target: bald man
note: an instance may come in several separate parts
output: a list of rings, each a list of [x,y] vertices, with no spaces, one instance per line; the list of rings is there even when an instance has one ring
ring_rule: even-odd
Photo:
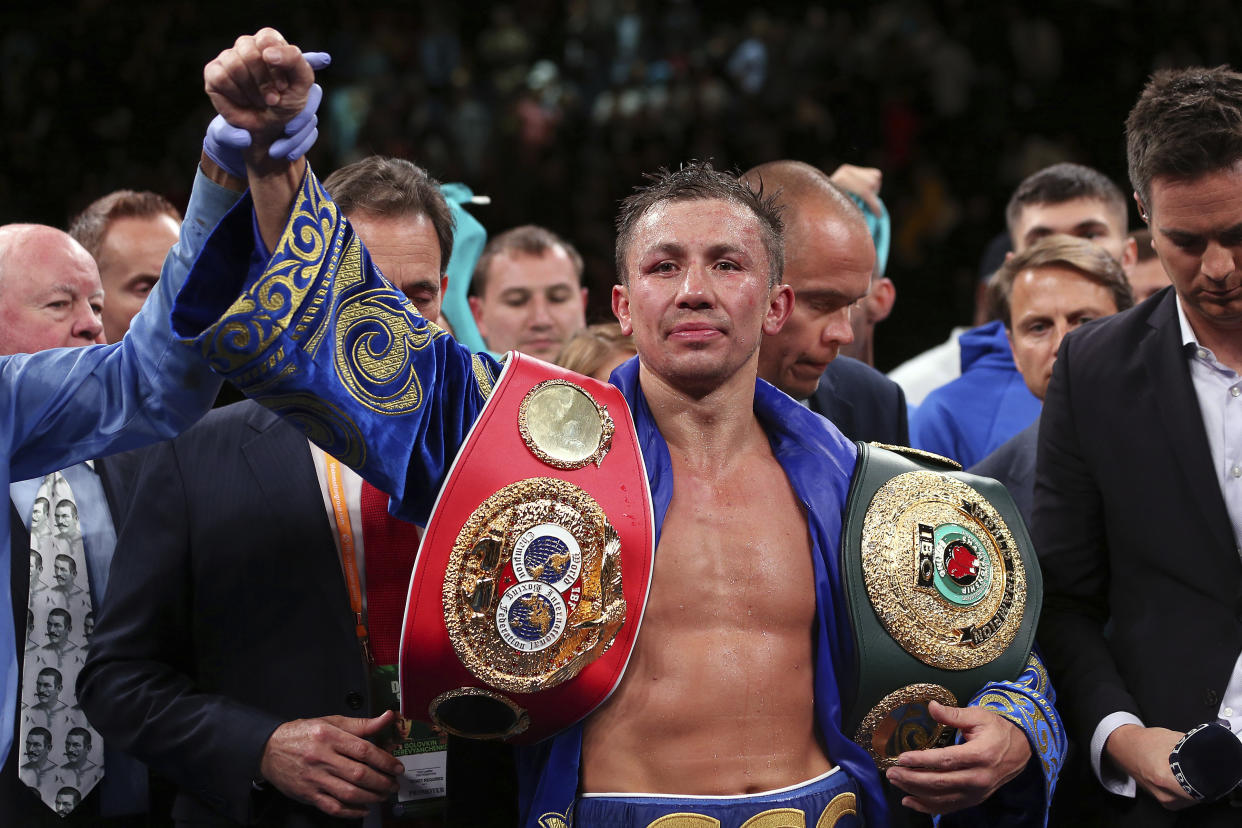
[[[89,253],[66,233],[51,227],[29,224],[0,226],[0,354],[31,353],[55,347],[104,343],[102,318],[104,293],[97,267]]]
[[[850,439],[901,445],[908,444],[907,408],[901,388],[865,363],[839,355],[840,349],[855,341],[854,317],[871,289],[877,256],[861,210],[823,171],[802,162],[787,160],[765,163],[747,172],[742,178],[754,188],[777,194],[785,224],[786,258],[784,280],[795,292],[794,311],[780,332],[764,337],[759,354],[759,376],[832,421]]]

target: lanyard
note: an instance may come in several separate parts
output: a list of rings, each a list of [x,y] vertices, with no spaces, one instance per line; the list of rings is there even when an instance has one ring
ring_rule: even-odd
[[[356,557],[354,536],[343,489],[340,464],[336,458],[324,453],[328,487],[340,541],[341,555],[344,563],[343,567],[350,597],[350,605],[356,621],[355,632],[368,662],[372,661],[368,644],[368,631],[363,619],[362,592]]]

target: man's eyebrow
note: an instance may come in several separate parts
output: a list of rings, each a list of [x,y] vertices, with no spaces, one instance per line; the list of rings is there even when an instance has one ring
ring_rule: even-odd
[[[730,243],[725,242],[710,246],[707,251],[710,257],[715,258],[730,256],[749,259],[750,255],[746,249],[740,246]]]
[[[1218,232],[1201,233],[1177,228],[1167,228],[1163,226],[1158,227],[1161,233],[1168,236],[1178,236],[1188,238],[1197,238],[1205,235],[1212,236],[1234,236],[1242,234],[1242,222],[1241,222]]]
[[[531,292],[529,288],[518,286],[512,286],[501,291],[500,296],[503,298],[515,298],[528,296]]]
[[[684,256],[686,251],[684,246],[678,242],[666,241],[649,248],[644,252],[643,256],[648,257],[656,255]]]

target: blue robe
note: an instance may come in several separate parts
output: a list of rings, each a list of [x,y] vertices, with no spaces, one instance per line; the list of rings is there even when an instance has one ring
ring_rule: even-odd
[[[312,173],[308,172],[277,250],[269,256],[257,234],[249,196],[220,224],[198,261],[172,315],[176,331],[194,340],[212,366],[245,392],[302,428],[311,438],[393,496],[399,516],[424,524],[450,465],[491,390],[500,367],[490,356],[472,354],[418,314],[413,305],[387,282]],[[842,732],[840,687],[851,687],[852,643],[839,571],[838,545],[845,502],[856,458],[855,449],[833,425],[760,380],[756,384],[755,411],[806,512],[813,546],[818,618],[816,633],[815,714],[829,756],[859,781],[865,818],[875,826],[886,822],[880,775],[865,752]],[[1018,792],[1042,825],[1065,741],[1045,683],[987,685],[996,709],[1026,731],[1043,773],[1033,773]],[[577,792],[581,731],[579,725],[525,752],[522,763],[525,824],[537,826],[543,813],[563,813]],[[669,454],[640,389],[636,359],[613,374],[632,410],[650,480],[658,528],[671,500],[673,481]]]

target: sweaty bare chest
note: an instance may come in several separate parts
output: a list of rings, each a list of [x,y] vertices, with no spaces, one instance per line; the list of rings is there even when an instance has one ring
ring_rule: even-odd
[[[725,481],[705,482],[687,474],[677,478],[673,498],[663,524],[656,560],[648,619],[658,624],[662,611],[674,609],[665,600],[674,590],[683,594],[676,600],[678,623],[713,624],[713,619],[742,626],[777,628],[796,625],[803,631],[814,613],[813,572],[806,518],[781,469],[777,468]]]

